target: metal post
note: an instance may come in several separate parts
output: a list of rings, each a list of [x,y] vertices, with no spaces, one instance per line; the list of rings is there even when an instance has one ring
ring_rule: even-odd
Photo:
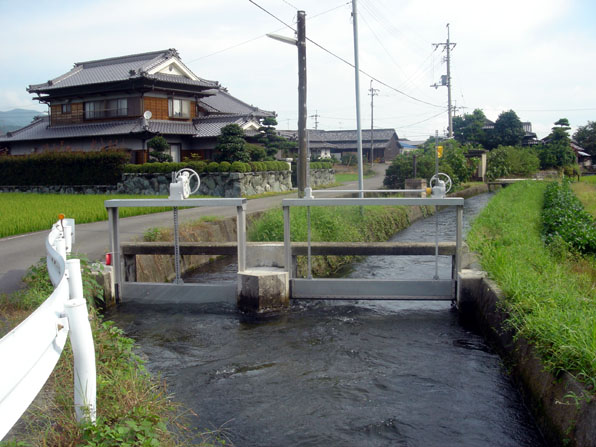
[[[439,279],[438,268],[438,252],[439,238],[438,234],[439,230],[439,225],[438,208],[435,204],[435,266],[435,272],[434,279],[437,280]],[[438,185],[438,129],[435,132],[435,177]]]
[[[68,272],[69,296],[71,300],[83,298],[83,290],[82,277],[80,269],[80,259],[70,259],[66,261],[66,268]]]
[[[85,298],[79,298],[65,302],[65,310],[68,317],[69,333],[74,359],[74,396],[76,417],[79,422],[85,419],[95,422],[96,418],[96,376],[95,353],[92,333],[88,317],[86,302]]]
[[[237,207],[237,231],[238,261],[238,272],[242,272],[246,270],[246,209],[244,205]]]
[[[310,210],[310,206],[308,206],[307,209],[307,262],[308,268],[307,277],[308,279],[312,279],[312,275],[311,252],[311,227]]]
[[[293,277],[292,261],[291,245],[290,222],[290,210],[289,206],[283,206],[284,224],[284,246],[285,264],[285,268],[289,275],[289,279]]]
[[[108,208],[108,215],[110,231],[110,247],[112,255],[112,260],[114,271],[114,284],[115,300],[118,304],[122,298],[121,294],[122,276],[120,254],[119,229],[119,211],[118,207]]]
[[[183,280],[181,279],[180,268],[180,251],[179,230],[178,207],[173,207],[174,223],[174,249],[175,265],[175,269],[176,277],[174,281],[175,284],[183,284]]]
[[[307,99],[307,93],[306,84],[307,80],[306,61],[305,11],[297,11],[297,37],[299,84],[298,88],[299,106],[298,131],[299,147],[299,155],[297,167],[297,171],[298,195],[300,198],[304,197],[304,188],[306,187],[307,153],[306,128],[307,118],[307,109],[306,105]]]
[[[358,183],[360,192],[358,197],[363,198],[364,196],[362,190],[364,189],[363,184],[363,171],[362,148],[362,135],[360,113],[360,95],[359,66],[358,43],[357,7],[357,0],[352,0],[352,14],[353,22],[354,44],[354,55],[355,77],[356,112],[357,118],[357,142],[358,164]]]
[[[450,62],[450,41],[449,24],[447,24],[447,35],[446,52],[447,74],[448,103],[448,138],[453,138],[452,112],[453,111],[452,107],[451,88]]]
[[[456,208],[457,215],[456,232],[456,271],[458,274],[461,270],[462,256],[462,250],[463,228],[463,206],[458,205]]]

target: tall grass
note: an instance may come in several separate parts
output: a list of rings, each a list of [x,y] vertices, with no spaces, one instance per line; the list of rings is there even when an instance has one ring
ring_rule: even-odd
[[[62,213],[68,217],[76,219],[77,224],[107,220],[107,213],[103,201],[111,199],[148,198],[166,197],[161,196],[109,195],[53,194],[6,193],[0,193],[0,238],[37,231],[47,230],[56,222],[58,214]],[[166,211],[170,208],[121,208],[119,212],[122,217]]]
[[[476,219],[467,238],[470,247],[481,255],[482,266],[499,285],[506,296],[505,307],[510,313],[509,323],[535,346],[546,366],[555,374],[566,370],[593,388],[596,384],[596,288],[589,274],[576,270],[574,256],[569,254],[564,247],[546,247],[541,238],[541,214],[546,183],[540,182],[524,182],[507,187],[499,192]]]

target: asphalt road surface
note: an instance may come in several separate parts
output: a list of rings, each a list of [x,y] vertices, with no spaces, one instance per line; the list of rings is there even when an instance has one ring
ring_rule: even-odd
[[[23,287],[22,278],[29,267],[45,256],[45,240],[49,231],[49,227],[47,230],[15,236],[0,239],[0,293],[11,293]],[[90,260],[101,260],[109,250],[109,229],[107,221],[75,225],[76,241],[74,245],[74,252],[85,254]],[[120,242],[128,242],[140,237],[148,228],[157,227],[171,227],[173,223],[172,211],[168,212],[123,218],[119,219]],[[236,208],[206,207],[179,210],[180,222],[195,220],[201,217],[208,216],[236,217]],[[296,193],[289,195],[282,195],[248,200],[247,214],[265,210],[281,205],[281,201],[285,198],[296,197]],[[380,164],[373,167],[377,175],[364,180],[364,189],[381,189],[387,165]],[[337,190],[358,188],[358,182],[349,182],[338,188],[332,188]]]

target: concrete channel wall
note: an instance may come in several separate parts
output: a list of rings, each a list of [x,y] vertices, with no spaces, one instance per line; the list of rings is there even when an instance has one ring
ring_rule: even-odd
[[[567,373],[556,375],[546,370],[535,349],[527,340],[516,336],[516,332],[505,323],[509,315],[503,310],[504,295],[495,282],[487,278],[486,273],[476,270],[463,270],[460,276],[458,303],[463,324],[469,324],[479,330],[504,360],[521,391],[549,445],[560,445],[580,447],[592,447],[596,445],[596,402],[593,398],[593,391],[586,390],[583,385]]]

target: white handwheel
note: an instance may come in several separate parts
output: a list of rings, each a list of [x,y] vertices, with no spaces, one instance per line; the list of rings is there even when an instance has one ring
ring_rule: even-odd
[[[444,182],[445,186],[445,194],[447,194],[451,189],[452,185],[452,181],[450,177],[446,174],[444,173],[440,173],[433,175],[430,180],[430,187],[432,188],[436,186],[438,186],[439,182],[440,181]]]
[[[188,190],[188,194],[184,194],[187,196],[191,195],[195,193],[199,190],[200,184],[200,178],[198,174],[193,170],[189,168],[184,168],[176,172],[175,177],[176,179],[180,178],[185,172],[188,176],[188,183],[190,186],[190,182],[193,177],[196,177],[197,184],[196,185],[192,191]]]

